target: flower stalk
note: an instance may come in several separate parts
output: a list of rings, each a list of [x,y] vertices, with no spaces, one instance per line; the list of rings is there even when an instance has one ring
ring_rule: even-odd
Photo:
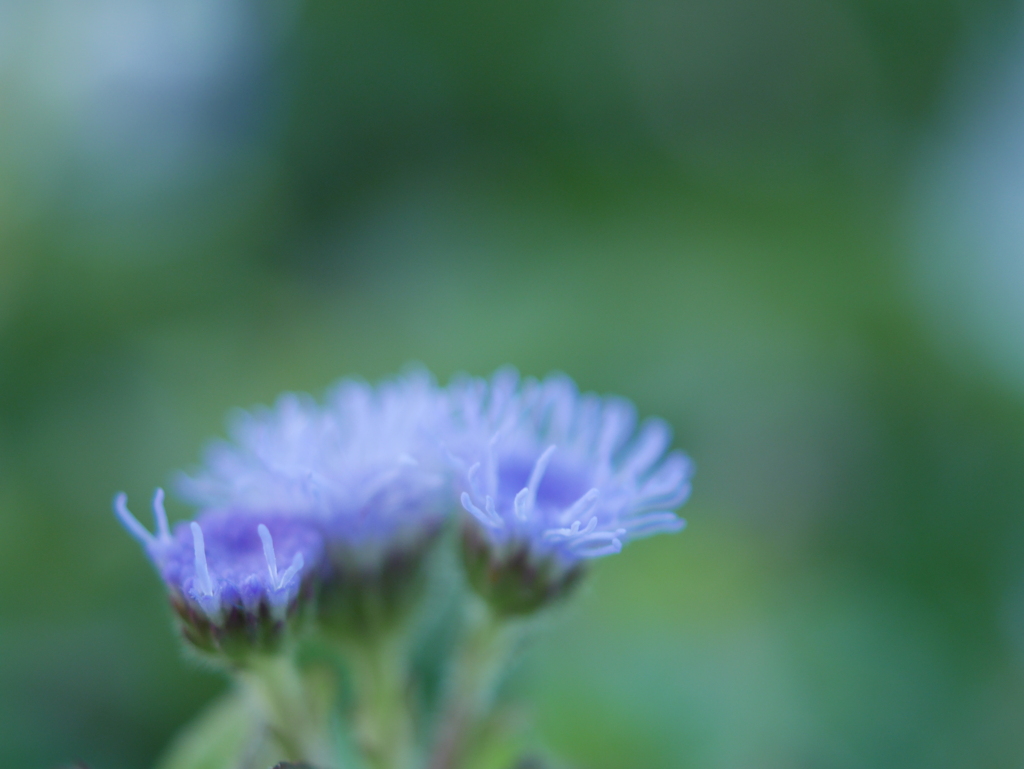
[[[367,639],[360,639],[345,645],[344,652],[350,664],[356,696],[356,707],[353,726],[357,744],[373,769],[411,769],[415,766],[414,731],[409,709],[406,655],[402,637],[396,633],[388,633],[373,644]]]
[[[452,669],[449,691],[439,724],[428,767],[430,769],[458,769],[463,765],[476,734],[490,714],[497,688],[508,662],[522,635],[523,621],[500,617],[482,600],[473,597],[467,609],[467,630]]]
[[[251,656],[237,674],[263,712],[268,730],[289,761],[305,762],[322,769],[339,769],[329,732],[327,717],[313,702],[292,656],[283,654]]]

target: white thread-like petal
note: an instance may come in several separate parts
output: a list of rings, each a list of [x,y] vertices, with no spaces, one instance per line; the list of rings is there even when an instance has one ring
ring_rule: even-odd
[[[490,528],[501,528],[503,523],[499,518],[496,520],[480,509],[473,503],[468,493],[463,492],[461,496],[461,502],[465,510],[471,514],[484,525]]]
[[[276,555],[271,534],[265,525],[261,523],[257,526],[257,531],[262,543],[264,553],[267,564],[272,586],[274,589],[281,587],[278,576]]]
[[[169,526],[164,504],[164,490],[161,488],[156,488],[154,495],[152,505],[157,528],[157,538],[163,544],[169,542],[171,538]]]
[[[191,522],[190,527],[193,538],[195,568],[196,580],[201,593],[207,596],[212,596],[214,591],[212,581],[208,567],[205,550],[205,544],[202,530],[198,523]]]
[[[156,539],[130,512],[127,507],[127,495],[123,492],[116,495],[114,501],[114,511],[119,520],[132,536],[138,540],[147,550],[151,550],[157,543]]]

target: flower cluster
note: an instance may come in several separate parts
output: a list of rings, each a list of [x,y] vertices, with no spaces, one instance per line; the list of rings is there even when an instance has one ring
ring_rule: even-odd
[[[313,628],[348,659],[361,707],[355,719],[354,739],[370,766],[389,769],[457,767],[469,739],[466,730],[496,667],[486,661],[502,648],[500,628],[559,600],[578,582],[588,561],[619,552],[628,540],[681,529],[685,524],[674,512],[689,496],[692,465],[682,453],[670,450],[671,430],[656,418],[638,425],[635,407],[623,398],[580,393],[566,375],[522,379],[514,369],[501,369],[489,379],[462,377],[441,389],[426,371],[415,370],[374,386],[348,379],[335,386],[321,403],[307,396],[284,394],[273,407],[238,413],[230,424],[230,439],[210,446],[201,469],[179,477],[179,494],[199,509],[194,519],[170,528],[159,489],[153,500],[155,534],[130,514],[124,493],[114,499],[116,517],[141,544],[165,584],[183,635],[191,646],[257,682],[269,732],[277,736],[283,757],[311,760],[324,768],[339,765],[323,731],[331,720],[304,701],[304,683],[281,673],[299,630]],[[404,723],[410,654],[396,651],[410,635],[402,630],[427,583],[433,557],[446,543],[455,545],[467,586],[481,599],[465,605],[487,621],[466,621],[465,662],[452,687],[452,702],[424,720],[441,735],[418,749],[410,745],[433,728]],[[415,757],[430,748],[429,762]]]
[[[625,399],[580,393],[565,375],[522,380],[513,369],[501,369],[491,379],[457,378],[447,389],[438,388],[427,372],[417,371],[376,385],[343,380],[320,405],[311,398],[287,393],[271,408],[239,413],[230,426],[231,442],[218,442],[208,450],[204,468],[178,482],[181,495],[201,508],[196,520],[170,531],[159,490],[153,502],[158,532],[153,536],[128,511],[123,493],[115,499],[115,511],[124,525],[142,544],[166,584],[189,639],[208,649],[237,634],[253,636],[266,624],[279,628],[295,611],[300,598],[335,582],[367,584],[391,567],[418,560],[457,507],[462,509],[462,547],[472,586],[502,609],[515,613],[539,607],[571,585],[585,560],[619,552],[628,539],[678,530],[685,524],[671,511],[686,501],[692,467],[682,452],[667,452],[671,433],[666,423],[652,418],[638,429],[635,408]]]

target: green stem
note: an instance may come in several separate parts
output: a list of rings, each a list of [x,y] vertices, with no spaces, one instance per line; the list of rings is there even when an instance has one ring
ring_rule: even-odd
[[[468,619],[469,626],[461,649],[455,661],[449,692],[428,769],[457,769],[464,761],[467,748],[477,728],[489,714],[498,681],[518,637],[519,624],[501,621],[483,602],[474,603]]]
[[[292,658],[286,655],[254,656],[240,672],[240,677],[262,706],[269,730],[289,760],[306,762],[320,769],[335,769],[337,762],[328,733],[328,723],[324,714],[319,713]]]
[[[410,769],[414,765],[413,732],[407,701],[407,672],[401,634],[390,633],[375,639],[365,639],[346,646],[346,655],[351,664],[357,701],[354,727],[357,743],[373,769]]]

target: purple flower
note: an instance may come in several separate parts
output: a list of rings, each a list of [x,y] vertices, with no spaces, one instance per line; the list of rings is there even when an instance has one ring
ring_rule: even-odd
[[[318,530],[299,519],[268,515],[258,518],[228,509],[206,511],[193,521],[177,524],[171,532],[163,506],[163,492],[158,488],[153,503],[158,533],[152,534],[128,511],[125,494],[118,494],[114,502],[115,513],[126,528],[141,543],[167,587],[172,605],[183,623],[186,636],[203,650],[227,650],[233,643],[243,648],[269,646],[278,640],[286,620],[295,612],[301,596],[311,592],[313,579],[323,562],[323,542]]]
[[[499,559],[524,553],[528,562],[552,561],[556,570],[567,570],[583,560],[619,552],[626,541],[653,534],[678,531],[686,524],[672,511],[684,503],[690,493],[691,462],[680,451],[668,451],[672,432],[664,421],[649,418],[637,431],[635,407],[623,398],[580,393],[567,375],[552,375],[542,381],[521,378],[513,368],[500,369],[489,381],[473,378],[457,379],[449,388],[453,424],[450,450],[461,469],[461,503],[480,538]]]
[[[323,407],[307,396],[286,394],[271,408],[238,413],[231,426],[232,442],[219,442],[208,449],[205,465],[194,477],[183,477],[179,485],[183,496],[202,507],[229,508],[239,517],[271,514],[310,521],[323,531],[332,554],[365,565],[373,565],[397,548],[409,546],[436,529],[451,505],[442,460],[437,449],[444,415],[443,398],[428,373],[420,369],[373,386],[360,381],[344,380],[329,392]]]

